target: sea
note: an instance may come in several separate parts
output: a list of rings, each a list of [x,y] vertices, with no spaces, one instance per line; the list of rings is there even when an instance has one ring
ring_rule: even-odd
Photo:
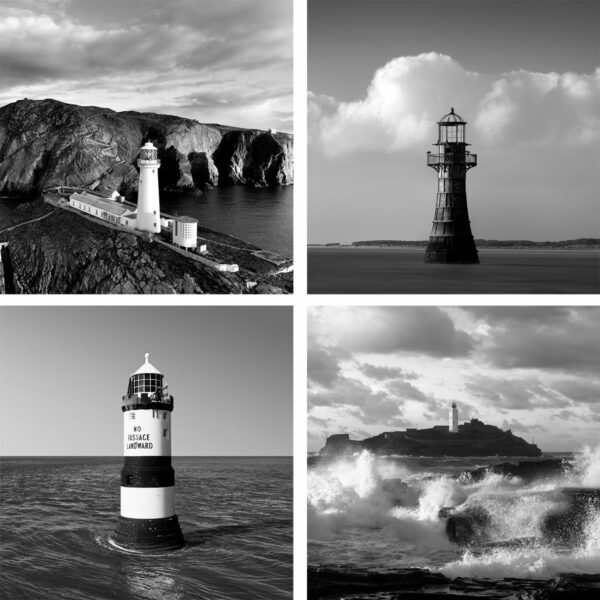
[[[390,294],[511,294],[515,293],[524,294],[600,293],[600,252],[523,250],[483,250],[479,252],[480,265],[424,264],[424,248],[318,248],[308,249],[308,293],[363,294],[369,293]]]
[[[326,566],[341,573],[353,568],[390,572],[411,568],[424,568],[451,578],[487,578],[499,581],[504,578],[549,579],[561,573],[600,573],[600,512],[586,516],[585,537],[579,547],[567,549],[544,544],[540,539],[540,528],[544,515],[564,506],[559,488],[572,486],[600,488],[600,446],[575,453],[546,455],[541,458],[565,458],[573,463],[573,472],[553,478],[525,483],[519,479],[490,474],[476,482],[466,477],[455,477],[467,471],[517,459],[504,457],[472,458],[376,457],[368,452],[310,467],[308,477],[308,565],[313,568]],[[459,510],[481,508],[490,515],[489,538],[485,543],[464,547],[450,542],[445,531],[445,521],[438,516],[442,507],[455,507]]]
[[[237,185],[220,187],[205,191],[201,194],[190,194],[161,192],[161,210],[168,213],[191,216],[198,219],[201,226],[236,237],[288,258],[293,258],[293,186],[279,186],[271,188],[254,189],[246,186]]]
[[[2,599],[161,600],[205,599],[209,600],[291,599],[293,567],[293,494],[292,457],[173,458],[176,480],[176,509],[186,544],[183,549],[168,553],[145,555],[119,551],[110,544],[109,537],[116,524],[119,512],[119,487],[122,459],[114,457],[0,458],[2,510],[0,514],[0,595]]]

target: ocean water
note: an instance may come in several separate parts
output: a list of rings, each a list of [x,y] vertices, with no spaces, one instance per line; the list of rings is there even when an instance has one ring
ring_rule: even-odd
[[[237,185],[208,190],[200,194],[173,194],[161,193],[161,210],[171,214],[177,211],[179,215],[187,215],[198,219],[201,226],[237,237],[267,250],[275,252],[289,258],[293,258],[293,186],[282,186],[264,189],[253,189],[245,186]]]
[[[150,556],[121,552],[107,543],[119,513],[119,475],[122,459],[94,457],[0,459],[2,507],[0,518],[0,599],[82,599],[89,600],[124,599],[182,600],[191,598],[213,600],[238,599],[292,599],[292,500],[292,458],[173,458],[176,477],[176,510],[187,545],[182,550]]]
[[[549,546],[540,541],[540,525],[545,514],[565,505],[560,492],[561,487],[577,486],[600,488],[600,447],[586,449],[572,458],[574,471],[549,480],[538,480],[527,484],[518,479],[492,474],[478,482],[456,479],[453,475],[480,467],[515,460],[499,457],[489,459],[385,457],[378,458],[367,452],[330,463],[321,463],[308,470],[308,565],[314,567],[321,566],[392,571],[415,567],[441,573],[450,578],[463,577],[499,579],[507,577],[531,579],[549,579],[563,572],[584,573],[600,573],[600,514],[588,515],[585,538],[579,547],[567,549]],[[482,508],[490,515],[489,540],[484,544],[465,547],[451,543],[445,532],[445,522],[437,516],[441,507]]]
[[[424,249],[370,248],[308,248],[308,293],[368,293],[395,294],[444,293],[479,294],[496,293],[501,294],[522,293],[538,294],[556,293],[600,293],[600,253],[569,251],[532,251],[484,250],[479,253],[480,265],[468,265],[424,264]]]

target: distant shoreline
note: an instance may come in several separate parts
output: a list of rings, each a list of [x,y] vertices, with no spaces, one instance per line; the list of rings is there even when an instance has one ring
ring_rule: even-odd
[[[477,246],[478,252],[485,253],[490,251],[523,252],[573,252],[596,253],[600,251],[600,243],[588,245],[569,245],[559,246],[557,241],[556,245],[544,245],[544,243],[539,243],[539,245],[517,245],[511,246],[493,245]],[[426,247],[426,243],[422,245],[413,244],[308,244],[308,249],[330,250],[341,249],[361,249],[359,250],[371,249],[404,250],[418,252],[423,252]]]

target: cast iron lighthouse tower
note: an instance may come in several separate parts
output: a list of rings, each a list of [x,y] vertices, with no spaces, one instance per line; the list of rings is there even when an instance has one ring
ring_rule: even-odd
[[[140,230],[156,233],[160,233],[161,229],[160,220],[160,211],[158,177],[158,170],[160,166],[160,161],[157,157],[157,149],[151,142],[147,142],[140,150],[140,156],[138,160],[138,165],[140,169],[138,192],[137,215],[137,221],[136,228]]]
[[[479,263],[478,255],[471,231],[467,206],[465,182],[467,170],[477,165],[477,155],[471,153],[466,149],[468,145],[465,140],[465,129],[466,123],[452,108],[450,113],[442,117],[438,124],[437,154],[427,153],[427,165],[435,169],[438,175],[438,191],[433,224],[425,257],[425,263]]]
[[[150,363],[146,354],[144,364],[130,376],[127,392],[121,403],[124,425],[124,462],[121,474],[121,509],[118,524],[111,540],[118,546],[126,550],[141,551],[171,550],[184,546],[184,540],[175,512],[174,471],[171,465],[171,414],[173,410],[173,397],[168,394],[164,376]]]

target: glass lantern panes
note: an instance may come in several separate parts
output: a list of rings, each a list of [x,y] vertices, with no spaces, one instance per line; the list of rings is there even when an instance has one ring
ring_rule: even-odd
[[[158,373],[142,373],[133,375],[130,377],[128,389],[128,394],[147,393],[152,393],[163,388],[163,375]]]

